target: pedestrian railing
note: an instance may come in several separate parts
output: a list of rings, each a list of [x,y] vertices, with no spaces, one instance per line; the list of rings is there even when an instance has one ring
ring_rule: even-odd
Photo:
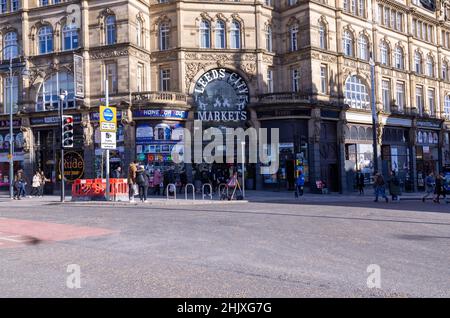
[[[177,199],[176,194],[176,185],[172,183],[171,183],[167,185],[166,190],[166,197],[168,201],[170,199],[170,195],[169,190],[171,187],[172,186],[174,190],[173,193],[173,195],[175,200]]]
[[[205,183],[204,185],[203,183],[202,190],[202,199],[205,200],[205,197],[209,197],[211,201],[213,199],[212,192],[212,185],[209,183]],[[205,188],[207,187],[209,188],[209,192],[207,193],[205,193]]]
[[[186,183],[185,190],[185,200],[188,200],[188,188],[192,188],[192,200],[195,200],[195,188],[194,184],[190,183],[188,183],[187,185]]]

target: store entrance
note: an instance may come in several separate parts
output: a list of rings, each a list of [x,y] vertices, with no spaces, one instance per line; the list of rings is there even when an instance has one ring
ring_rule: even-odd
[[[37,170],[39,169],[43,171],[46,178],[50,180],[50,182],[45,183],[44,194],[53,194],[57,180],[56,169],[57,157],[56,150],[59,143],[59,136],[58,131],[55,127],[54,129],[40,130],[35,131],[34,135],[35,139],[35,156],[36,154],[35,167],[33,167]]]

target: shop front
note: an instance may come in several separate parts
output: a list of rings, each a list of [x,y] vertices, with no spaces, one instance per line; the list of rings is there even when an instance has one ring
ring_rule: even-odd
[[[450,125],[447,125],[446,130],[443,135],[443,151],[442,149],[443,157],[443,164],[446,170],[450,170]]]
[[[407,128],[393,127],[384,127],[383,130],[381,151],[382,173],[386,180],[388,180],[391,172],[394,171],[399,178],[401,186],[403,191],[413,191],[414,186],[412,181],[410,149],[409,144],[409,132]]]
[[[250,127],[249,114],[247,111],[247,106],[250,100],[250,96],[249,87],[245,78],[235,71],[231,69],[223,68],[216,68],[208,71],[200,75],[193,88],[194,116],[194,120],[201,122],[203,132],[210,128],[216,128],[221,131],[223,138],[223,144],[216,147],[213,153],[218,159],[219,154],[215,152],[217,151],[224,154],[221,158],[211,163],[194,164],[192,168],[193,180],[198,184],[214,177],[220,182],[224,182],[235,172],[242,177],[242,158],[237,158],[241,151],[241,145],[234,140],[232,149],[227,148],[226,140],[229,128],[235,129],[240,128],[245,130]],[[246,183],[246,187],[252,189],[255,187],[255,182],[256,178],[255,174],[256,168],[256,162],[248,163],[246,159],[245,167]],[[249,143],[246,141],[244,150],[245,154],[245,158],[249,158]],[[211,141],[204,138],[202,145],[202,150],[206,149]]]
[[[10,181],[9,171],[10,167],[10,159],[9,161],[11,138],[9,128],[9,121],[1,120],[0,123],[0,189],[6,190],[9,187]],[[14,172],[24,167],[24,140],[23,133],[19,131],[20,124],[20,120],[14,120],[13,125],[13,137],[12,139],[14,143],[14,153],[13,157],[14,161]]]
[[[150,173],[152,182],[155,171],[159,169],[163,175],[168,173],[169,171],[173,171],[175,175],[179,175],[184,169],[184,164],[179,164],[175,163],[172,157],[172,151],[176,144],[183,140],[185,123],[188,115],[188,111],[174,110],[160,110],[151,109],[147,110],[134,110],[133,117],[136,123],[135,145],[136,149],[136,158],[139,163],[145,166],[146,170]]]
[[[417,185],[420,191],[425,188],[425,177],[431,173],[440,173],[439,162],[439,135],[438,131],[422,129],[418,129],[417,133],[416,156]]]
[[[279,165],[278,173],[272,174],[265,174],[266,168],[261,164],[261,172],[263,175],[263,184],[265,188],[271,188],[293,190],[296,178],[302,170],[303,174],[304,172],[306,185],[309,186],[310,172],[310,168],[308,136],[308,119],[265,119],[265,116],[272,115],[267,112],[262,112],[258,114],[261,122],[261,128],[267,129],[268,133],[268,140],[271,140],[271,129],[279,129],[279,148],[278,153],[279,158],[274,157],[278,154],[270,154],[273,161],[278,159]],[[303,110],[301,111],[292,111],[297,113],[295,114],[310,115],[309,110]],[[271,149],[269,144],[266,149]]]
[[[60,116],[49,116],[47,117],[36,117],[30,118],[30,122],[34,137],[34,153],[30,168],[27,172],[30,176],[37,170],[42,170],[46,178],[51,181],[45,184],[44,194],[53,194],[55,190],[59,189],[59,185],[61,178],[60,171],[61,149],[61,141]],[[74,147],[69,150],[75,152],[84,157],[83,140],[83,130],[81,126],[81,114],[74,114]]]
[[[347,185],[346,184],[347,190],[351,191],[356,189],[356,178],[358,173],[362,173],[364,177],[364,182],[366,186],[372,183],[372,178],[374,171],[373,135],[373,129],[370,125],[349,124],[344,127],[346,139],[345,142],[345,170]]]

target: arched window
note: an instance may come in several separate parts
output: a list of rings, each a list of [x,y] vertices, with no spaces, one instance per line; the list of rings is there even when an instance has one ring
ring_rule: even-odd
[[[137,21],[136,30],[136,42],[138,46],[142,47],[143,45],[142,37],[143,31],[143,25],[142,21],[138,19]]]
[[[170,29],[168,23],[164,22],[161,22],[159,26],[159,46],[160,50],[165,50],[169,49],[169,39]]]
[[[400,46],[396,46],[394,55],[395,63],[395,67],[398,69],[404,69],[404,57],[403,50]]]
[[[75,107],[74,86],[74,79],[72,74],[65,72],[59,72],[54,74],[45,80],[42,84],[37,95],[36,106],[36,111],[41,111],[54,110],[59,108],[59,94],[60,90],[66,90],[68,94],[63,104],[64,108],[71,108]]]
[[[321,49],[327,49],[327,32],[326,25],[322,22],[320,22],[319,25],[319,45]]]
[[[447,81],[448,79],[448,62],[444,61],[442,63],[442,72],[441,77],[442,75],[442,80],[443,80]]]
[[[218,20],[216,23],[215,28],[215,48],[224,48],[226,47],[225,36],[225,24],[222,20]]]
[[[364,35],[360,35],[358,40],[359,56],[360,59],[367,60],[369,59],[369,51],[368,40],[366,36]]]
[[[350,31],[346,30],[343,34],[343,50],[344,55],[349,56],[353,56],[353,37]]]
[[[297,24],[291,26],[289,31],[290,35],[290,51],[297,51],[298,49],[298,36],[299,28]]]
[[[416,51],[414,57],[415,72],[419,74],[422,74],[422,57],[420,53]]]
[[[270,52],[273,52],[273,30],[271,25],[267,25],[266,28],[266,50]]]
[[[6,60],[12,58],[14,58],[18,56],[18,46],[17,33],[15,32],[8,32],[4,37],[4,59]]]
[[[231,38],[231,48],[234,49],[240,49],[241,47],[241,26],[239,22],[235,20],[233,20],[231,24],[231,30],[230,28]]]
[[[370,109],[370,102],[368,92],[366,85],[362,82],[361,78],[355,75],[353,75],[348,77],[345,83],[345,103],[349,105],[353,108],[364,109]]]
[[[444,101],[444,116],[448,119],[450,119],[450,95],[446,95]]]
[[[78,33],[77,26],[73,24],[69,24],[64,26],[62,34],[63,34],[63,50],[72,50],[78,48],[79,44],[78,39]]]
[[[53,32],[51,27],[49,26],[44,26],[39,29],[38,35],[39,43],[39,52],[40,54],[44,54],[49,53],[53,51]]]
[[[383,65],[388,65],[390,64],[389,57],[390,54],[388,44],[384,41],[380,43],[380,63]]]
[[[116,17],[112,15],[111,15],[106,18],[106,34],[105,32],[106,38],[106,44],[108,45],[115,44],[117,41],[116,22]]]
[[[427,63],[426,71],[426,75],[432,77],[434,77],[434,61],[432,57],[431,56],[427,56],[427,60],[426,65]]]
[[[204,20],[202,20],[200,24],[200,47],[203,48],[209,48],[211,47],[210,34],[210,24],[208,21]]]

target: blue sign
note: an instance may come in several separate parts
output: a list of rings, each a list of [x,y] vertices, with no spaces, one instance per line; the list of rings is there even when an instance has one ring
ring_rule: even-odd
[[[106,108],[103,113],[103,117],[108,121],[112,121],[114,117],[114,114],[112,110],[108,108]]]
[[[163,118],[168,119],[166,118],[179,119],[186,119],[188,116],[188,112],[186,111],[172,110],[156,110],[150,109],[152,110],[137,110],[133,111],[133,117],[142,118]]]

